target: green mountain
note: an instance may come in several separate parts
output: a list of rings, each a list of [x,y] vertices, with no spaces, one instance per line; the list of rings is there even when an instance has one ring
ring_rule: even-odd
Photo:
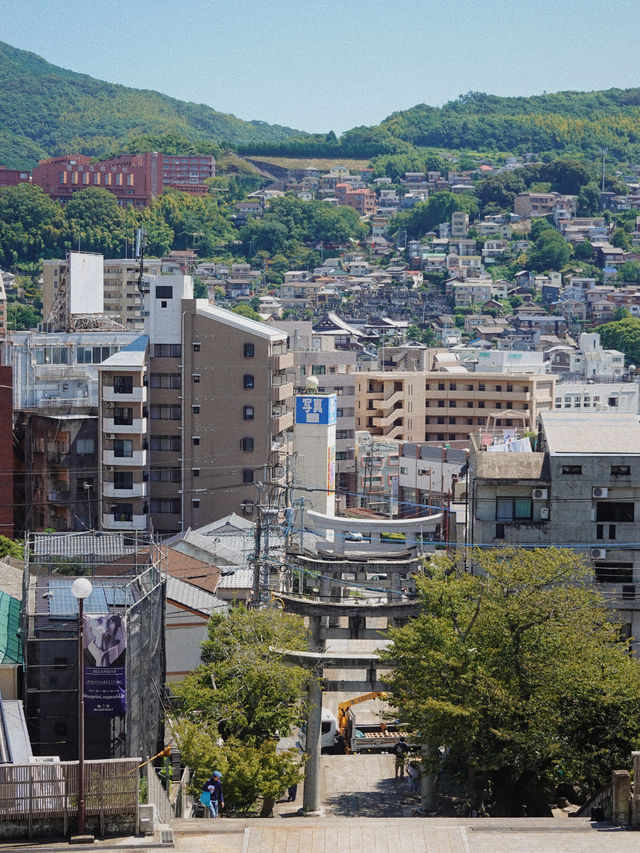
[[[542,151],[593,154],[601,147],[608,147],[612,156],[621,159],[638,155],[640,148],[640,89],[618,89],[590,92],[562,92],[529,97],[501,97],[472,92],[438,108],[422,105],[390,115],[378,128],[396,138],[421,147],[492,149],[522,153],[529,151]]]
[[[212,144],[228,143],[233,146],[258,142],[280,142],[301,132],[258,121],[245,122],[232,115],[218,112],[208,106],[178,100],[150,90],[139,90],[105,82],[52,65],[37,55],[0,42],[0,164],[14,168],[31,168],[39,158],[67,153],[80,153],[101,157],[126,150],[128,141],[141,137],[179,136],[193,142],[200,151],[211,150]]]

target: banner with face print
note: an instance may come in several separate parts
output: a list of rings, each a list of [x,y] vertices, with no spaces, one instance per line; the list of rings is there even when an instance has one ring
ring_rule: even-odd
[[[126,711],[126,618],[118,614],[105,614],[103,615],[84,615],[84,634],[83,638],[84,660],[84,687],[85,713],[89,715],[110,716],[124,715]]]

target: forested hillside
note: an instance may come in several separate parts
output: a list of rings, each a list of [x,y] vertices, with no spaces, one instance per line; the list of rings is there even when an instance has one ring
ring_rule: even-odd
[[[619,160],[640,160],[640,89],[587,92],[566,92],[530,97],[502,97],[472,92],[437,108],[422,104],[407,110],[394,113],[377,126],[353,128],[338,139],[331,133],[324,137],[316,135],[290,139],[277,144],[254,142],[242,147],[248,154],[291,153],[317,156],[371,156],[406,152],[411,146],[449,149],[511,152],[517,154],[529,152],[580,155],[597,155],[601,147],[607,147],[610,157]]]
[[[278,142],[300,132],[258,121],[246,122],[228,114],[220,113],[205,105],[182,101],[151,91],[134,89],[108,83],[52,65],[36,55],[0,42],[0,164],[14,168],[32,168],[39,158],[65,153],[80,153],[101,157],[128,150],[127,142],[135,137],[176,133],[196,143],[207,152],[214,144],[227,143],[233,146],[254,141]],[[215,90],[210,98],[215,101]]]

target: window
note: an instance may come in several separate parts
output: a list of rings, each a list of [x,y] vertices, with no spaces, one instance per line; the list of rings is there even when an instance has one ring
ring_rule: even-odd
[[[502,390],[502,386],[503,385],[499,384],[495,386],[496,393],[497,392],[501,392]]]
[[[154,344],[154,357],[164,357],[181,358],[181,344]]]
[[[598,502],[596,510],[596,521],[600,523],[605,522],[618,522],[622,523],[629,522],[634,522],[634,502],[620,502],[608,501],[606,502]]]
[[[200,476],[200,470],[199,468],[195,468],[193,469],[192,470],[192,475],[194,478]]]
[[[200,406],[198,405],[194,405],[193,404],[192,409],[193,414],[199,414],[200,412]]]
[[[193,498],[192,501],[192,508],[194,508],[195,509],[200,507],[200,499],[198,498]]]
[[[457,388],[457,386],[455,382],[451,382],[449,385],[449,390],[456,390]]]
[[[162,388],[181,389],[181,375],[178,373],[152,373],[150,376],[150,388]]]
[[[253,358],[255,354],[255,347],[253,343],[244,343],[243,350],[243,354],[245,358]]]
[[[441,382],[442,383],[438,383],[438,390],[445,390],[445,384]]]
[[[453,400],[449,402],[449,407],[451,408],[455,408],[456,406],[456,402],[457,401]]]
[[[130,503],[117,503],[111,506],[111,511],[115,522],[131,522],[133,517],[133,505]]]
[[[408,474],[408,468],[406,467],[400,466],[400,474]]]
[[[571,475],[582,475],[582,465],[562,465],[562,474]]]
[[[193,343],[193,351],[196,352],[200,352],[200,344],[199,342],[197,343]]]
[[[479,383],[478,387],[478,391],[480,391],[484,392],[485,390],[485,384],[483,383]]]
[[[513,385],[511,384],[507,384],[506,387],[506,389],[508,393],[512,393],[513,391]]]
[[[155,289],[155,295],[156,299],[172,299],[173,293],[173,287],[165,285],[158,285]]]
[[[254,473],[253,469],[243,469],[242,475],[244,484],[251,483],[254,481]]]
[[[181,417],[181,408],[180,404],[168,404],[164,405],[150,405],[150,415],[151,419],[174,420],[179,420]]]
[[[117,489],[129,490],[133,488],[133,472],[129,471],[116,471],[114,474],[114,488]]]
[[[254,406],[243,406],[243,419],[250,420],[254,419]]]
[[[133,377],[129,376],[114,376],[114,393],[125,394],[131,394],[133,391]]]
[[[616,525],[614,524],[605,525],[601,524],[598,524],[596,530],[596,538],[599,540],[607,539],[612,540],[616,540]]]
[[[326,369],[325,365],[313,365],[311,371],[312,375],[325,375],[326,373]]]
[[[501,522],[510,521],[530,520],[532,517],[532,500],[529,498],[516,498],[506,497],[496,499],[496,520]]]
[[[201,378],[200,374],[192,374],[192,379],[194,383],[199,383]]]
[[[483,409],[485,408],[485,401],[478,401],[478,408]]]
[[[336,439],[346,439],[353,438],[353,431],[346,429],[336,430]]]
[[[114,457],[119,458],[133,458],[133,441],[126,439],[117,439],[113,441],[113,447]]]
[[[192,442],[193,446],[199,446],[200,444],[200,437],[198,436],[192,436]]]
[[[445,407],[445,401],[443,400],[438,400],[438,407],[443,408]]]
[[[240,444],[241,450],[246,452],[250,452],[254,450],[254,441],[253,437],[246,436],[242,438]]]
[[[114,425],[133,425],[133,408],[129,407],[114,407]]]
[[[152,482],[160,482],[181,483],[181,473],[180,468],[174,467],[169,468],[152,468],[150,471],[150,478]]]
[[[629,465],[616,465],[611,467],[611,476],[627,476],[631,473]]]
[[[95,440],[91,438],[92,439],[76,439],[76,453],[79,455],[90,455],[95,453]]]
[[[630,562],[615,562],[595,561],[594,566],[597,581],[611,583],[632,583],[633,579],[633,564]]]
[[[151,513],[168,514],[180,514],[180,499],[176,498],[164,498],[160,499],[156,498],[157,499],[151,499],[150,504]]]
[[[151,436],[150,441],[150,449],[153,451],[180,451],[181,447],[181,436]]]
[[[244,374],[243,381],[243,388],[250,389],[254,388],[254,376],[251,374]]]

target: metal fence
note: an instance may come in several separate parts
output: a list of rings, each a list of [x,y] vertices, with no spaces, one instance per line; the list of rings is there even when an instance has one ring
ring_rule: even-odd
[[[63,818],[65,825],[77,816],[79,775],[77,762],[48,762],[23,765],[0,765],[0,822],[28,820],[29,828],[34,820]],[[131,815],[135,817],[137,813],[139,794],[138,758],[85,761],[85,804],[86,816],[98,816],[102,825],[109,816]]]
[[[149,804],[155,804],[160,823],[169,824],[174,816],[172,807],[167,793],[154,767],[150,763],[146,765],[147,788],[147,800]]]

